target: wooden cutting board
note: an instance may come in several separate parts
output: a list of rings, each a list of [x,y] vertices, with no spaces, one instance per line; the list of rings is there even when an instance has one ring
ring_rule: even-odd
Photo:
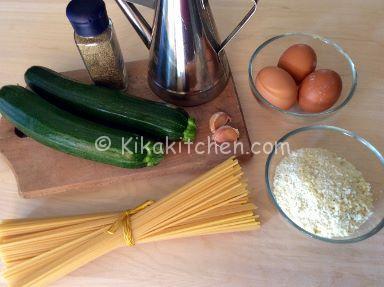
[[[197,137],[194,144],[190,146],[190,153],[188,153],[188,145],[178,144],[174,146],[175,154],[171,150],[158,166],[140,169],[130,170],[90,161],[62,153],[45,146],[27,137],[22,138],[16,134],[14,127],[2,118],[0,124],[0,151],[7,159],[17,179],[19,192],[22,197],[27,198],[39,197],[72,190],[82,191],[97,185],[102,185],[117,181],[125,181],[137,178],[152,177],[175,173],[195,172],[200,174],[235,153],[242,161],[252,157],[249,138],[234,83],[232,77],[222,94],[212,101],[203,105],[185,109],[197,120],[198,130]],[[214,144],[208,149],[208,139],[211,135],[208,124],[210,116],[217,111],[226,111],[232,118],[231,125],[239,130],[240,134],[239,143],[243,144],[243,149],[237,148],[235,152],[233,148],[224,151],[225,154],[215,151]],[[147,60],[127,63],[130,87],[127,92],[141,97],[161,101],[158,97],[152,93],[147,84],[146,75]],[[64,72],[65,75],[82,82],[90,82],[87,72],[83,70]],[[203,142],[198,147],[195,145],[199,142]],[[209,155],[206,150],[210,150]]]

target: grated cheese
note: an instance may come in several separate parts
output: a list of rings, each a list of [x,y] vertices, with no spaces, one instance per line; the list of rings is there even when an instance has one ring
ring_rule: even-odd
[[[373,207],[373,195],[370,184],[366,182],[361,173],[350,163],[345,159],[330,151],[318,148],[304,148],[292,152],[279,163],[276,169],[273,183],[276,200],[282,209],[297,225],[310,232],[325,237],[342,237],[350,235],[364,223],[372,213]]]

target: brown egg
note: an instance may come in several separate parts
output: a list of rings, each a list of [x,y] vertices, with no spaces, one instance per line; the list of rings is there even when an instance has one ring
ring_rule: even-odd
[[[325,111],[334,105],[340,96],[342,89],[342,82],[341,78],[338,73],[334,71],[326,69],[321,69],[312,73],[305,78],[300,87],[299,94],[299,105],[304,111],[313,113]]]
[[[279,67],[285,70],[295,79],[298,84],[308,75],[315,70],[317,63],[317,57],[315,52],[311,46],[304,44],[297,44],[290,47],[286,50],[284,52],[281,56],[278,63],[278,67]]]
[[[290,108],[296,103],[297,99],[297,88],[296,84],[294,80],[289,73],[282,69],[277,67],[266,67],[259,71],[256,77],[256,87],[260,94],[268,101],[275,106],[280,108],[286,110]]]

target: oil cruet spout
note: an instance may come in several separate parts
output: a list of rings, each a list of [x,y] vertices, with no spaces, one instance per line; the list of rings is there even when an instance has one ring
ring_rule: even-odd
[[[134,3],[142,5],[147,7],[154,8],[155,4],[155,0],[132,0],[128,1],[124,0],[115,0],[122,11],[126,16],[135,30],[138,34],[148,49],[149,49],[151,44],[152,38],[152,28],[134,5]]]

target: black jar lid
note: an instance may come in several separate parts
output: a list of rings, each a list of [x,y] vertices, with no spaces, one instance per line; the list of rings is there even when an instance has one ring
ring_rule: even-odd
[[[87,37],[96,36],[100,34],[106,30],[109,24],[109,20],[105,4],[103,0],[72,0],[68,5],[66,10],[66,14],[74,29],[77,34],[81,36]]]

